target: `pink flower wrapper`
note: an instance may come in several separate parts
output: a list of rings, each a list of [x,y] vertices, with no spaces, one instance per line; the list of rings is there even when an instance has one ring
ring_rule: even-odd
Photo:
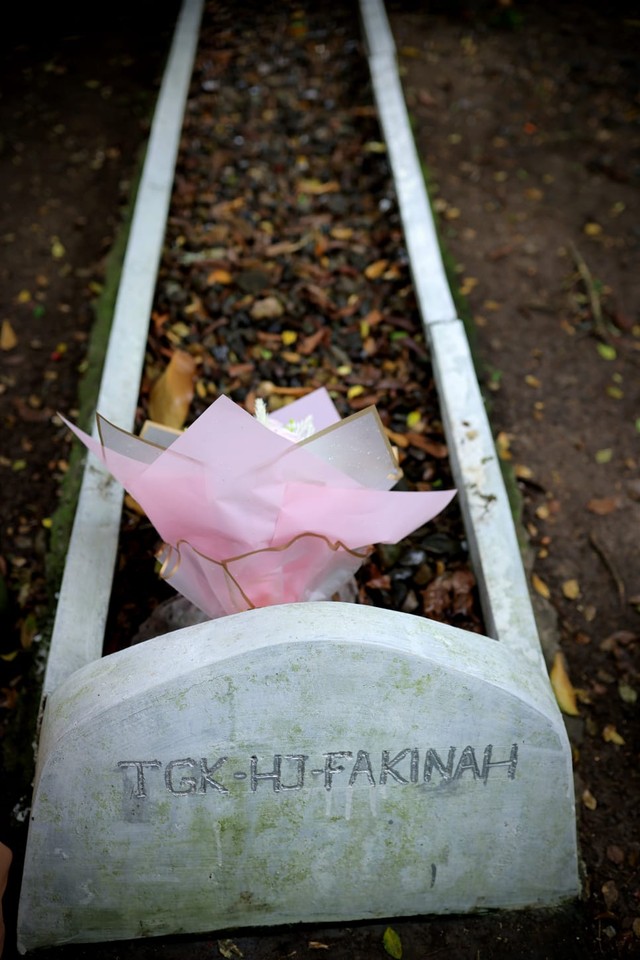
[[[308,600],[327,600],[356,572],[373,542],[395,543],[434,517],[450,502],[456,492],[401,492],[388,490],[401,476],[374,407],[341,421],[327,392],[323,388],[271,415],[281,423],[313,415],[317,434],[296,444],[270,430],[225,396],[220,397],[166,449],[119,430],[98,415],[99,441],[64,421],[142,507],[164,541],[162,574],[176,589],[212,618],[260,606]]]

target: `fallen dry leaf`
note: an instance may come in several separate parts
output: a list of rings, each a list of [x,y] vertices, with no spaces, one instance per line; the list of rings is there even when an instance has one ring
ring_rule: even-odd
[[[255,319],[274,319],[282,316],[284,312],[284,307],[276,296],[270,296],[259,300],[255,301],[251,309],[251,316]]]
[[[297,352],[304,356],[309,356],[315,352],[322,342],[329,342],[331,335],[329,327],[322,327],[315,332],[305,337],[297,343]]]
[[[403,952],[401,939],[397,932],[391,927],[387,927],[383,935],[383,946],[386,953],[395,960],[401,960]]]
[[[548,586],[537,574],[533,573],[531,578],[533,587],[536,592],[545,599],[550,599],[551,594]]]
[[[562,712],[570,716],[579,716],[579,712],[577,702],[576,692],[569,678],[565,658],[560,650],[555,655],[550,675],[551,684],[559,706]]]
[[[304,179],[299,181],[297,187],[299,193],[320,196],[329,193],[335,193],[340,191],[340,184],[335,180],[324,182],[314,178]]]
[[[625,740],[618,732],[614,724],[608,724],[603,728],[602,735],[603,739],[607,742],[613,743],[616,745],[621,746],[625,744]]]
[[[145,516],[145,512],[136,500],[127,493],[125,493],[124,499],[124,503],[125,507],[140,516]]]
[[[223,268],[216,268],[207,276],[207,283],[210,285],[216,284],[227,285],[231,284],[233,280],[231,273],[227,270]]]
[[[575,600],[579,598],[581,594],[580,587],[578,581],[572,578],[563,582],[562,586],[562,590],[564,597],[571,600]]]
[[[338,240],[342,241],[346,241],[350,239],[353,235],[353,229],[349,227],[336,226],[331,229],[330,234],[332,238]]]
[[[622,701],[629,704],[635,704],[639,698],[636,689],[625,683],[620,683],[618,687],[618,692]]]
[[[53,236],[51,242],[51,253],[54,259],[62,259],[65,255],[66,251],[64,246],[58,237]]]
[[[389,264],[388,259],[381,259],[371,263],[365,268],[364,273],[367,279],[377,279],[384,274]]]
[[[233,960],[233,958],[243,958],[244,954],[236,944],[230,939],[224,939],[222,940],[218,940],[217,944],[220,955],[228,960]]]
[[[0,330],[0,349],[4,351],[9,351],[15,348],[18,343],[18,339],[12,326],[8,320],[3,320]]]
[[[172,355],[168,366],[155,383],[152,388],[149,401],[149,418],[162,424],[180,429],[184,425],[194,393],[194,382],[196,367],[196,362],[191,355],[181,350],[176,350]]]
[[[603,498],[592,498],[587,504],[587,510],[597,515],[605,516],[620,508],[621,504],[621,501],[619,497],[607,497]]]
[[[501,431],[497,436],[495,442],[496,448],[500,459],[507,461],[512,459],[512,454],[510,450],[510,442],[511,438],[509,434],[503,431]]]
[[[584,789],[581,798],[584,806],[589,810],[594,811],[597,807],[597,801],[589,789]]]
[[[525,480],[529,480],[533,479],[533,472],[530,468],[525,465],[519,464],[514,465],[514,471],[515,475],[518,479]]]
[[[414,431],[407,431],[405,436],[410,445],[425,452],[436,459],[445,459],[448,455],[448,449],[447,445],[441,442],[431,440]]]

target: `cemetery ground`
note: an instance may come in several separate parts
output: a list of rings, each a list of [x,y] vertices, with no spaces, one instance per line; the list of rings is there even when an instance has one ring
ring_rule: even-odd
[[[639,22],[622,7],[603,16],[596,4],[458,5],[454,14],[426,13],[416,4],[396,3],[389,10],[415,133],[470,337],[516,514],[548,665],[562,655],[578,712],[566,718],[574,754],[578,829],[585,895],[579,903],[556,911],[390,921],[408,958],[623,957],[640,953],[640,854],[637,696],[640,587],[637,540],[640,523],[640,293],[638,281],[640,143],[636,56]],[[2,538],[0,549],[0,674],[3,757],[0,838],[16,850],[7,904],[9,956],[26,826],[14,815],[28,800],[41,638],[50,626],[62,499],[77,465],[54,415],[91,404],[88,383],[95,377],[115,258],[107,256],[120,233],[178,5],[114,5],[98,30],[71,8],[48,22],[18,23],[4,38],[0,107],[0,241],[2,248],[0,371]],[[347,411],[367,394],[392,411],[394,433],[411,433],[405,470],[411,480],[446,482],[446,466],[427,360],[414,328],[397,324],[392,341],[379,315],[392,297],[398,315],[407,274],[397,222],[388,236],[365,202],[358,228],[371,216],[370,252],[387,243],[381,256],[361,254],[373,300],[366,329],[347,314],[327,317],[339,352],[331,354],[324,334],[306,344],[325,361],[345,368],[352,359],[341,328],[355,327],[370,382],[348,382],[340,398]],[[50,950],[52,957],[310,957],[385,957],[384,923],[282,930]],[[479,612],[454,523],[446,520],[402,587],[393,564],[368,567],[360,581],[361,601],[414,607],[416,615],[451,617],[465,629],[480,629]],[[333,179],[306,177],[312,208],[292,210],[285,198],[264,216],[279,223],[284,256],[311,262],[304,295],[330,314],[335,306],[318,270],[350,237],[344,232],[296,249],[297,218],[314,213],[314,188]],[[230,361],[217,339],[215,382],[246,397],[258,346],[261,380],[283,384],[304,341],[279,342],[271,333]],[[357,33],[357,20],[345,11],[319,40],[322,14],[297,4],[282,42],[287,56],[298,62],[318,42],[330,48],[334,30]],[[305,98],[303,111],[295,89],[280,99],[292,135],[309,120],[325,139],[327,160],[345,114],[324,96]],[[367,162],[342,154],[333,177],[341,180],[346,163],[359,164],[351,184],[365,197],[388,181],[371,110],[350,113],[349,123],[366,123]],[[173,214],[172,237],[196,229],[188,170],[198,168],[196,115],[205,105],[194,92]],[[123,540],[142,590],[153,601],[151,537],[133,518]],[[386,382],[399,377],[401,360],[422,370],[420,408],[430,412],[428,430],[408,418],[417,402]],[[228,16],[224,41],[250,75],[264,57],[249,25],[234,48],[235,14]],[[149,349],[156,367],[171,354],[158,310]],[[160,293],[173,324],[181,303],[169,266]],[[352,106],[366,84],[366,63],[352,42],[344,69],[359,69]],[[225,92],[223,68],[215,78],[224,113],[236,110],[239,85]],[[256,264],[244,273],[245,295],[255,297],[267,283]],[[129,597],[111,623],[122,636],[136,616]],[[358,296],[360,277],[343,269],[342,290]],[[271,157],[276,192],[289,159]],[[331,190],[322,214],[339,212],[341,192]],[[437,587],[424,587],[425,565]],[[218,288],[230,286],[219,265]],[[178,314],[184,324],[199,311]],[[282,218],[290,210],[289,235]]]

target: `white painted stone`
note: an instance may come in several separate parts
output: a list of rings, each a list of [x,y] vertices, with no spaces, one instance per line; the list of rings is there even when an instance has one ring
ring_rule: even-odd
[[[565,729],[545,677],[519,654],[496,641],[408,615],[350,604],[317,603],[270,607],[187,628],[99,660],[79,670],[48,699],[43,725],[19,919],[21,950],[75,941],[98,941],[279,923],[335,921],[555,904],[577,893],[572,771]]]

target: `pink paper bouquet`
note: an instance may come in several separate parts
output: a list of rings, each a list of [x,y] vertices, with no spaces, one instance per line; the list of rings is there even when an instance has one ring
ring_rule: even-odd
[[[161,574],[181,593],[212,618],[262,606],[292,602],[330,599],[355,573],[374,542],[395,543],[442,511],[456,492],[402,492],[389,490],[402,476],[374,406],[341,420],[326,390],[320,389],[267,417],[263,407],[258,420],[225,396],[219,398],[167,448],[121,430],[97,415],[99,440],[66,423],[142,507],[164,541]]]

